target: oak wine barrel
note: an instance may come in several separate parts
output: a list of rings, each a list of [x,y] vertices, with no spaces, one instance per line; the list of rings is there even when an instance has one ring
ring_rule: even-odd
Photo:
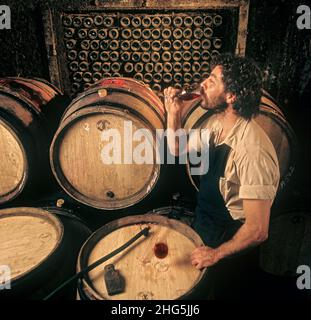
[[[260,245],[259,256],[259,266],[265,276],[267,284],[269,286],[269,295],[273,298],[277,297],[280,299],[284,298],[294,300],[311,300],[310,281],[311,251],[311,211],[302,207],[300,208],[294,208],[283,211],[277,216],[271,218],[269,226],[269,237],[264,243]]]
[[[268,240],[261,245],[260,250],[260,265],[263,270],[274,275],[281,276],[297,276],[297,268],[302,265],[311,266],[311,213],[306,210],[291,210],[271,219],[269,227],[269,235]]]
[[[56,208],[47,208],[20,207],[0,210],[0,265],[9,267],[10,273],[10,277],[6,281],[10,280],[10,289],[6,289],[0,290],[0,299],[42,299],[49,293],[74,274],[78,253],[85,240],[90,236],[91,232],[85,224],[64,209]],[[53,298],[74,299],[76,288],[75,284],[70,285]]]
[[[147,226],[151,227],[149,236],[142,238],[123,251],[119,253],[91,271],[83,278],[78,286],[79,298],[85,300],[133,300],[180,299],[197,298],[202,293],[201,289],[207,274],[206,269],[198,270],[191,265],[190,255],[197,246],[204,245],[198,234],[186,224],[174,219],[170,219],[164,216],[156,214],[146,214],[122,218],[111,222],[96,231],[85,243],[81,249],[78,260],[77,271],[80,271],[102,257],[118,248]],[[115,295],[109,295],[104,281],[104,266],[112,263],[125,280],[125,288],[123,292]],[[162,251],[158,252],[159,247]]]
[[[63,110],[62,107],[66,103],[66,99],[59,90],[45,80],[39,79],[29,79],[18,77],[10,77],[0,79],[0,184],[0,204],[5,203],[19,196],[22,192],[26,193],[38,191],[48,184],[46,180],[44,184],[39,180],[47,178],[50,174],[48,152],[50,143],[57,123]]]
[[[108,210],[114,210],[129,207],[139,202],[149,194],[155,186],[160,174],[160,164],[156,159],[156,129],[163,129],[165,124],[163,104],[153,91],[147,86],[130,78],[106,78],[93,85],[74,100],[64,113],[60,126],[55,135],[50,150],[50,158],[52,170],[59,184],[72,198],[91,207]],[[140,144],[140,140],[132,140],[131,138],[138,129],[147,130],[149,134],[144,137],[145,141],[151,148],[152,153],[147,162],[139,163],[135,162],[133,156]],[[108,156],[113,155],[116,150],[120,150],[120,161],[106,160]],[[113,142],[104,140],[103,136],[111,131],[117,135]],[[103,153],[106,148],[114,142],[111,153]]]
[[[271,141],[275,149],[279,161],[280,173],[279,191],[285,188],[291,177],[294,171],[295,165],[295,161],[297,154],[297,144],[295,135],[290,125],[285,118],[284,114],[273,99],[267,92],[263,91],[260,103],[260,110],[258,115],[254,119],[263,129]],[[188,130],[193,129],[200,129],[206,127],[206,123],[213,112],[207,111],[200,107],[200,101],[195,101],[188,109],[183,116],[183,127]],[[191,176],[190,171],[191,165],[188,160],[187,167],[187,171],[191,182],[197,191],[199,190],[200,176]]]

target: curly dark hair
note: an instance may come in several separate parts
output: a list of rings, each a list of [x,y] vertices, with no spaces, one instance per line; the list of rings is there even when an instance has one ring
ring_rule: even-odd
[[[249,119],[258,114],[262,88],[262,75],[261,71],[254,61],[248,58],[242,57],[237,57],[230,54],[224,54],[226,55],[221,55],[213,59],[211,63],[211,70],[218,65],[222,68],[223,81],[224,83],[226,92],[231,92],[236,95],[236,100],[233,104],[234,109],[242,118]]]

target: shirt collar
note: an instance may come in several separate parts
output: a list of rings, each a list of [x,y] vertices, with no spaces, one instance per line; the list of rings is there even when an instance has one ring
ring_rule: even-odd
[[[234,147],[237,143],[242,137],[249,121],[241,117],[238,117],[233,127],[230,131],[227,136],[220,144],[225,144],[231,146],[229,147]],[[222,129],[222,125],[218,118],[217,118],[215,122],[214,128],[215,130],[216,140],[218,139],[220,134],[221,134]]]

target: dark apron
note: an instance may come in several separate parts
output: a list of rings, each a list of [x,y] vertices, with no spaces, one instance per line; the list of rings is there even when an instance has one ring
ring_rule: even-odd
[[[230,240],[242,225],[242,222],[233,219],[228,210],[219,189],[219,179],[223,177],[227,161],[231,148],[225,144],[214,146],[211,137],[209,153],[209,170],[201,179],[196,210],[196,217],[193,226],[207,246],[214,248],[218,247],[223,243]],[[258,280],[258,274],[257,270],[258,260],[258,256],[257,249],[250,249],[225,258],[221,260],[215,265],[208,268],[209,277],[206,286],[206,297],[210,299],[247,299],[256,296],[252,288],[259,287],[255,284]]]
[[[223,144],[215,147],[211,138],[209,149],[209,168],[207,173],[201,177],[200,188],[197,201],[196,216],[193,227],[198,232],[205,244],[214,249],[224,242],[230,240],[243,223],[237,220],[233,220],[226,206],[219,189],[219,182],[221,177],[224,177],[225,168],[229,154],[231,150],[230,146]]]

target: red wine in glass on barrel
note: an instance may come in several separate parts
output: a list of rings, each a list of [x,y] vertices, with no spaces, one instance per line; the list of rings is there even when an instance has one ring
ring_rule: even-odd
[[[157,242],[154,247],[154,253],[157,258],[162,259],[166,257],[168,253],[168,247],[166,243],[164,242]]]

